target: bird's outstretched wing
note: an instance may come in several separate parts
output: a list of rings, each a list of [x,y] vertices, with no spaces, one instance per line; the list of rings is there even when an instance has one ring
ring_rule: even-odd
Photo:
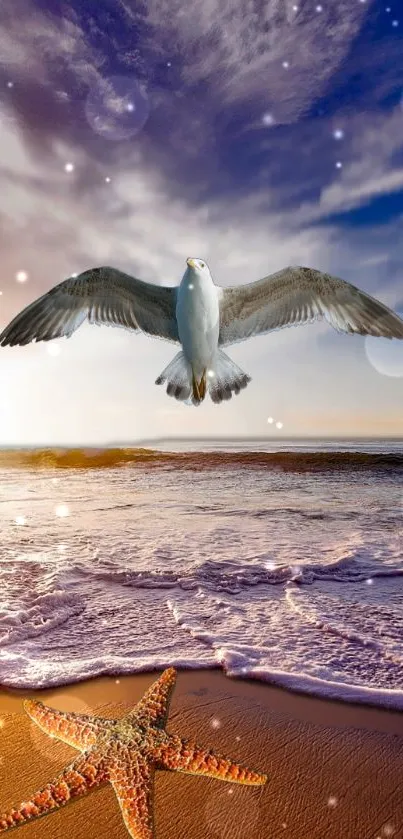
[[[176,316],[176,289],[144,282],[111,267],[97,267],[84,272],[78,276],[66,279],[29,305],[13,319],[0,335],[0,345],[25,345],[33,341],[46,341],[64,336],[69,337],[87,318],[90,323],[118,326],[135,331],[141,330],[149,335],[179,343]]]
[[[390,338],[403,339],[403,320],[385,305],[343,280],[309,267],[288,267],[251,284],[221,289],[220,299],[220,322],[219,345],[226,346],[271,331],[288,326],[301,324],[325,318],[336,331]]]

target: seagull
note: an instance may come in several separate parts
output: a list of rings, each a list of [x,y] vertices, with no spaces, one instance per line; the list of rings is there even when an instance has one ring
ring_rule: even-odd
[[[179,286],[169,287],[145,282],[112,267],[97,267],[65,280],[37,299],[16,316],[0,335],[0,346],[25,345],[33,341],[47,341],[64,336],[70,337],[86,319],[92,324],[121,327],[180,345],[181,349],[156,380],[157,386],[166,383],[166,394],[187,404],[200,406],[208,392],[213,403],[222,403],[245,388],[252,379],[228,357],[223,348],[241,341],[286,327],[324,319],[339,332],[403,340],[403,320],[388,307],[348,282],[315,269],[298,266],[288,267],[252,283],[231,287],[216,286],[206,261],[199,258],[187,258],[185,272]]]

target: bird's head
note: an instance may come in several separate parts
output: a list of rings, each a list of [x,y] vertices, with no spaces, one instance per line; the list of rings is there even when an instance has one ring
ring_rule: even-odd
[[[212,280],[209,268],[207,264],[203,259],[197,258],[188,258],[186,261],[188,267],[187,272],[188,276],[190,275],[192,280],[200,280],[207,279]]]

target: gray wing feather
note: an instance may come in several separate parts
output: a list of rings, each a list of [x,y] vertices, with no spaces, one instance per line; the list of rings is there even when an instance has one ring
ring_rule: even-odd
[[[165,287],[144,282],[111,267],[99,267],[83,272],[79,276],[66,279],[29,305],[13,319],[0,335],[0,345],[25,345],[33,341],[47,341],[64,336],[69,337],[86,319],[93,324],[118,326],[134,331],[142,331],[149,335],[179,343],[176,316],[176,288]]]
[[[343,280],[310,268],[296,266],[287,268],[253,283],[237,287],[223,288],[220,297],[220,322],[219,345],[225,346],[284,327],[306,323],[325,318],[331,326],[340,332],[391,338],[403,339],[403,320],[385,305]]]

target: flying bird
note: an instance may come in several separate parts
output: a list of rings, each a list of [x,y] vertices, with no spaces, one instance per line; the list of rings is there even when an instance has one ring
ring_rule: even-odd
[[[214,404],[229,399],[247,386],[252,378],[233,362],[223,349],[229,345],[288,326],[324,319],[339,332],[403,339],[403,320],[388,307],[346,281],[308,267],[289,267],[249,284],[223,288],[215,284],[207,264],[203,259],[188,257],[186,270],[179,286],[168,287],[145,282],[112,267],[97,267],[65,280],[29,305],[13,319],[0,335],[0,346],[25,345],[33,341],[47,341],[64,336],[69,337],[87,319],[90,323],[117,326],[179,344],[182,348],[155,381],[159,385],[166,383],[167,394],[188,404],[200,405],[208,391]]]

